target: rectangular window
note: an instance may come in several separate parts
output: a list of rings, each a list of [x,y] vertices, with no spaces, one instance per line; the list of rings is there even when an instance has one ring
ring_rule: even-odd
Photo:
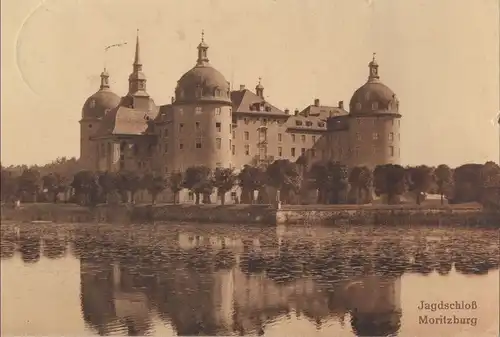
[[[392,141],[394,140],[394,134],[395,133],[391,132],[389,134],[389,140]]]
[[[312,139],[313,145],[316,141],[316,136],[312,136]]]
[[[181,123],[179,125],[179,131],[182,132],[184,125],[185,124]]]
[[[221,149],[221,138],[216,138],[216,147],[217,149]]]
[[[221,108],[219,107],[220,108],[215,108],[215,115],[220,115],[221,113]]]
[[[229,130],[228,128],[230,135],[232,132],[232,124],[229,124]]]
[[[221,123],[220,122],[216,122],[216,128],[217,132],[221,132]]]
[[[305,148],[301,148],[301,155],[304,155],[305,153],[306,148],[305,150]]]
[[[395,147],[391,146],[389,148],[389,154],[390,156],[394,156],[394,148]]]
[[[164,134],[163,132],[165,138],[167,138],[169,134],[168,130],[169,131],[166,127],[164,130]]]
[[[304,142],[306,141],[306,136],[305,135],[301,135],[301,141]]]
[[[195,107],[195,114],[197,114],[197,115],[202,113],[202,108],[200,107]]]
[[[167,153],[168,151],[168,143],[165,143],[164,146],[164,152]]]
[[[246,156],[250,155],[250,149],[249,145],[245,145],[245,155],[248,155]]]
[[[296,140],[296,135],[294,134],[290,135],[292,136],[292,142],[295,142]]]
[[[378,133],[373,133],[373,140],[378,140],[379,136]]]
[[[235,155],[235,145],[232,145],[232,155]]]
[[[282,140],[282,134],[280,133],[278,133],[278,141],[281,142]]]
[[[244,138],[245,140],[249,140],[249,132],[245,131],[244,134]]]
[[[315,157],[316,153],[315,154],[315,149],[311,149],[311,157]]]
[[[182,151],[183,147],[183,143],[179,143],[179,149],[181,149]]]
[[[244,118],[244,122],[245,124],[249,124],[249,122],[248,118]]]
[[[195,122],[195,128],[197,131],[200,130],[200,122]]]
[[[278,147],[278,156],[280,156],[281,158],[282,154],[282,147]]]
[[[198,149],[202,148],[202,143],[201,138],[197,138],[196,141],[195,147]]]
[[[294,157],[295,157],[296,153],[295,148],[291,148],[291,156]]]
[[[229,147],[231,150],[232,146],[232,141],[230,138],[229,143]]]
[[[265,118],[263,118],[261,122],[262,125],[267,125],[267,119]]]
[[[235,131],[232,131],[232,138],[235,139],[236,133],[235,135]]]

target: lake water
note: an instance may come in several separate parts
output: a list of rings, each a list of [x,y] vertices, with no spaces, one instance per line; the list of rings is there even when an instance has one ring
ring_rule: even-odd
[[[169,336],[232,335],[307,336],[498,336],[499,317],[499,231],[494,229],[438,228],[411,226],[396,229],[387,227],[259,226],[172,224],[139,225],[49,224],[40,225],[7,223],[1,229],[2,335],[72,336],[97,335],[146,335]],[[440,307],[438,303],[456,306],[452,309]]]

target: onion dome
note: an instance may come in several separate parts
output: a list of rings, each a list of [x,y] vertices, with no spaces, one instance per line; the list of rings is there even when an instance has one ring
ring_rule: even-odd
[[[221,73],[210,65],[207,53],[208,47],[204,40],[202,32],[202,40],[198,46],[198,57],[196,65],[182,76],[178,81],[175,93],[175,103],[208,102],[225,102],[231,105],[230,92],[230,84]]]
[[[380,81],[378,70],[378,64],[375,59],[375,53],[372,60],[369,64],[369,76],[366,83],[355,91],[350,102],[350,114],[357,114],[388,113],[399,114],[399,102],[394,92],[388,87]]]
[[[114,108],[119,105],[120,101],[120,97],[110,90],[109,81],[109,75],[105,68],[104,70],[100,75],[101,79],[101,85],[99,91],[98,91],[87,99],[83,106],[82,111],[82,119],[98,119],[103,118],[106,112]]]

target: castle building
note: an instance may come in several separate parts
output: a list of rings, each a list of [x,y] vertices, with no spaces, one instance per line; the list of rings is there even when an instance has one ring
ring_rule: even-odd
[[[81,130],[81,161],[85,168],[98,171],[135,171],[143,174],[149,172],[165,175],[178,171],[183,172],[189,167],[202,165],[214,169],[218,167],[231,167],[238,171],[245,165],[262,165],[278,159],[299,160],[308,167],[317,162],[328,161],[338,161],[351,167],[364,165],[373,169],[377,165],[389,163],[397,164],[400,160],[400,125],[399,102],[394,92],[380,81],[379,68],[374,56],[369,65],[368,81],[353,93],[349,106],[349,112],[345,110],[343,100],[336,106],[324,106],[316,98],[309,107],[291,112],[287,109],[282,110],[266,100],[264,93],[265,89],[260,79],[254,92],[241,85],[238,90],[232,90],[229,82],[209,61],[209,47],[203,36],[197,48],[197,59],[195,65],[178,80],[174,97],[169,104],[158,107],[146,91],[146,79],[140,59],[140,42],[137,36],[133,70],[129,77],[129,91],[121,99],[109,89],[109,76],[105,69],[101,76],[101,87],[96,93],[87,99],[82,109]],[[159,201],[170,202],[172,195],[167,191],[159,197]],[[188,201],[193,198],[187,193],[180,195],[180,201]]]

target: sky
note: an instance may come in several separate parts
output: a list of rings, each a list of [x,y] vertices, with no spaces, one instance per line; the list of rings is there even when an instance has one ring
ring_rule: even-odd
[[[148,91],[158,105],[169,103],[178,79],[195,64],[196,48],[204,29],[211,64],[221,71],[236,90],[242,84],[253,89],[261,76],[267,101],[280,108],[302,109],[318,98],[326,105],[335,105],[342,100],[348,103],[354,91],[366,81],[372,53],[376,51],[381,80],[399,96],[401,115],[401,160],[404,165],[437,165],[443,163],[454,166],[472,162],[499,161],[499,127],[496,122],[499,111],[499,6],[497,0],[344,0],[140,0],[1,0],[1,164],[44,164],[58,157],[79,155],[79,123],[82,105],[99,87],[99,75],[105,64],[108,70],[113,91],[120,95],[125,95],[132,66],[136,29],[140,30],[142,60]],[[124,42],[128,44],[103,52],[106,46]]]

